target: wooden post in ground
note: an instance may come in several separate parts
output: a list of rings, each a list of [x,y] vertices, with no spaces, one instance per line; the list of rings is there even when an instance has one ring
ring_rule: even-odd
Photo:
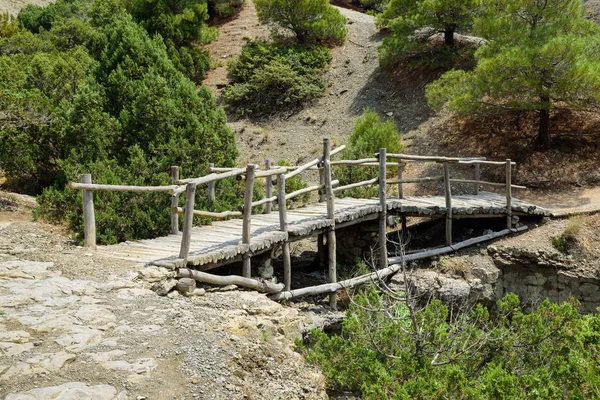
[[[475,172],[475,180],[478,182],[474,184],[475,194],[476,196],[479,195],[479,183],[478,183],[480,180],[480,165],[481,164],[478,163],[474,164]]]
[[[507,158],[506,163],[506,199],[507,221],[507,228],[510,229],[512,228],[512,182],[511,184],[512,179],[511,160]]]
[[[387,268],[388,261],[387,250],[387,210],[386,187],[386,165],[387,157],[386,148],[380,148],[379,153],[379,198],[381,210],[379,216],[379,234],[380,256],[380,269]]]
[[[215,193],[215,181],[212,181],[208,183],[207,193],[209,202],[214,202],[216,198]],[[209,174],[211,173],[210,170],[210,169],[214,167],[214,163],[210,163],[208,164],[209,170]]]
[[[267,176],[266,179],[266,198],[268,198],[272,197],[273,188],[272,183],[273,176]],[[272,204],[273,203],[270,202],[266,203],[264,213],[266,214],[270,214],[272,210]],[[267,170],[271,169],[271,161],[266,159],[265,164],[265,169]]]
[[[184,218],[182,236],[179,258],[186,259],[189,254],[191,238],[191,234],[193,225],[194,210],[195,202],[195,197],[197,185],[193,183],[189,183],[186,187],[186,202],[184,214]]]
[[[320,268],[325,266],[326,251],[325,246],[325,235],[322,233],[318,235],[317,240],[318,248],[319,264]],[[325,183],[325,176],[323,164],[319,169],[319,179],[320,185],[324,187]],[[318,190],[319,198],[319,202],[325,202],[327,198],[325,188],[323,188]]]
[[[443,171],[444,181],[444,189],[446,209],[446,245],[452,245],[452,213],[451,190],[451,186],[449,170],[449,163],[444,161],[443,165],[444,173]]]
[[[179,215],[177,212],[177,208],[179,205],[179,200],[180,194],[176,194],[171,196],[171,234],[175,235],[179,234]],[[171,170],[172,184],[176,184],[180,177],[180,172],[178,166],[171,166]]]
[[[335,224],[334,193],[333,193],[330,158],[331,148],[330,140],[327,138],[323,140],[323,170],[325,190],[327,205],[327,218],[333,221],[332,226],[327,231],[328,263],[328,279],[330,283],[337,282],[336,265],[336,247]],[[329,302],[332,309],[337,309],[337,296],[335,292],[329,295]]]
[[[242,240],[243,244],[250,245],[251,227],[252,203],[253,199],[254,177],[257,166],[254,164],[248,164],[246,170],[246,179],[243,215],[243,225]],[[242,261],[243,265],[243,276],[247,278],[251,278],[251,257],[248,250],[243,256]]]
[[[398,175],[397,173],[398,180],[402,180],[403,178],[403,169],[406,164],[403,162],[399,162],[398,165]],[[401,219],[401,225],[402,233],[405,234],[406,232],[406,216],[402,214]],[[403,185],[402,183],[398,183],[398,198],[401,199],[404,197],[403,194]]]
[[[96,237],[95,216],[93,198],[93,190],[82,190],[83,208],[84,230],[84,247],[94,249],[96,248]],[[91,174],[82,174],[82,184],[92,184],[92,179]]]
[[[287,219],[285,184],[285,174],[279,174],[277,178],[278,192],[279,215],[280,223],[280,230],[287,233],[288,228]],[[289,241],[287,239],[283,242],[282,249],[282,254],[284,274],[284,282],[285,290],[291,290],[291,261]]]

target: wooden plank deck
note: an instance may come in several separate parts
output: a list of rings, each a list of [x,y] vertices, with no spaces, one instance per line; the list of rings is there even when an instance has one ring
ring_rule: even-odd
[[[242,219],[217,221],[210,225],[193,228],[188,263],[196,266],[200,269],[206,270],[218,265],[241,260],[242,255],[248,251],[257,254],[268,251],[277,244],[287,240],[295,240],[313,235],[332,225],[332,221],[326,218],[326,203],[313,203],[304,207],[287,211],[288,224],[288,233],[280,232],[278,213],[252,215],[252,229],[250,245],[242,244]],[[106,256],[115,258],[147,263],[174,261],[179,253],[181,235],[171,235],[160,238],[123,243],[109,246],[98,246],[98,251]],[[506,200],[504,195],[481,191],[478,195],[452,196],[452,218],[471,217],[481,217],[506,214]],[[421,197],[389,198],[386,206],[390,212],[396,215],[433,217],[446,215],[445,196],[425,196]],[[379,199],[335,198],[335,226],[347,226],[376,218],[380,210]],[[526,202],[513,198],[511,211],[516,215],[549,215],[548,211]]]

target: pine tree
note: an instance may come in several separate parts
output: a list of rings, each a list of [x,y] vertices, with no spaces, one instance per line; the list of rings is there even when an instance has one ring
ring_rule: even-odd
[[[585,18],[581,0],[502,0],[488,2],[474,28],[476,32],[489,41],[476,52],[477,67],[472,71],[450,71],[427,88],[427,97],[433,108],[440,108],[446,103],[450,109],[466,114],[477,112],[496,112],[500,110],[535,111],[539,116],[538,142],[543,149],[551,146],[550,112],[559,105],[575,109],[586,109],[597,105],[600,100],[600,66],[596,60],[600,51],[600,27]]]

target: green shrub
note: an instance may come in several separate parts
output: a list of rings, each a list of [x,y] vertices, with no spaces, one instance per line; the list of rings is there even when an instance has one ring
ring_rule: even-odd
[[[211,17],[211,18],[224,19],[232,17],[235,14],[241,9],[244,3],[244,0],[208,0],[208,11]]]
[[[297,0],[293,1],[283,0],[254,0],[259,20],[262,24],[271,23],[280,29],[273,32],[278,36],[287,31],[293,33],[300,44],[323,43],[337,44],[342,43],[347,34],[346,19],[339,11],[329,4],[329,0]]]
[[[116,0],[96,0],[91,9],[82,8],[81,15],[64,17],[54,12],[50,31],[42,30],[37,34],[27,31],[0,40],[0,108],[5,117],[0,123],[0,168],[11,182],[26,183],[36,194],[43,190],[35,216],[51,220],[65,220],[77,232],[81,226],[80,193],[64,186],[70,181],[80,181],[80,173],[91,173],[95,183],[139,185],[155,185],[170,184],[169,171],[171,165],[179,165],[187,178],[206,173],[204,161],[231,167],[237,155],[233,132],[227,128],[225,114],[207,88],[197,86],[177,70],[164,42],[158,35],[151,38],[145,29],[138,25]],[[157,236],[169,232],[169,196],[161,194],[96,193],[98,236],[100,242],[110,243],[120,240]],[[232,194],[224,196],[230,204],[218,203],[214,207],[237,207],[240,197],[235,185],[222,185]],[[54,10],[70,9],[71,0],[59,0],[52,6]],[[48,12],[43,9],[37,11],[41,16]],[[204,200],[199,194],[198,205]]]
[[[224,101],[235,109],[237,115],[249,115],[260,116],[296,108],[308,101],[322,94],[326,87],[326,80],[322,77],[322,73],[328,65],[331,58],[331,52],[326,47],[316,47],[309,49],[299,46],[283,46],[269,43],[263,40],[249,41],[243,48],[241,55],[228,63],[228,73],[233,83],[224,92]]]
[[[393,121],[389,120],[382,122],[379,116],[376,112],[369,109],[365,109],[362,116],[355,121],[354,130],[348,141],[347,148],[344,152],[344,158],[351,159],[373,158],[380,148],[386,148],[388,153],[397,153],[401,151],[403,147],[400,135],[396,129]],[[367,180],[376,177],[378,173],[376,167],[339,166],[333,168],[333,176],[340,181],[340,186]],[[341,192],[342,196],[359,197],[374,197],[378,195],[378,186],[366,186]]]
[[[493,399],[544,399],[569,398],[573,399],[598,398],[600,342],[600,313],[582,316],[578,312],[576,303],[551,304],[547,299],[533,312],[525,315],[515,294],[509,294],[497,302],[497,312],[491,313],[481,305],[461,314],[453,313],[439,300],[432,300],[425,308],[419,309],[409,307],[397,299],[405,297],[403,293],[380,294],[375,288],[368,288],[354,298],[343,322],[341,334],[329,336],[320,331],[312,331],[307,348],[300,345],[307,359],[319,365],[333,387],[361,394],[363,399],[436,399],[440,398]]]

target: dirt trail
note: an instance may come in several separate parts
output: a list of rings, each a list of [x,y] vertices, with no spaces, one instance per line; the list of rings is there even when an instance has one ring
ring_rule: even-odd
[[[329,317],[340,318],[339,314],[330,314],[324,306],[306,304],[295,307],[285,307],[256,292],[209,288],[203,296],[187,297],[179,295],[159,296],[149,288],[158,280],[163,281],[167,271],[104,258],[94,252],[75,246],[60,228],[31,221],[32,199],[0,192],[0,399],[25,400],[55,398],[100,399],[325,399],[324,378],[293,350],[293,341],[311,326],[322,326]]]

